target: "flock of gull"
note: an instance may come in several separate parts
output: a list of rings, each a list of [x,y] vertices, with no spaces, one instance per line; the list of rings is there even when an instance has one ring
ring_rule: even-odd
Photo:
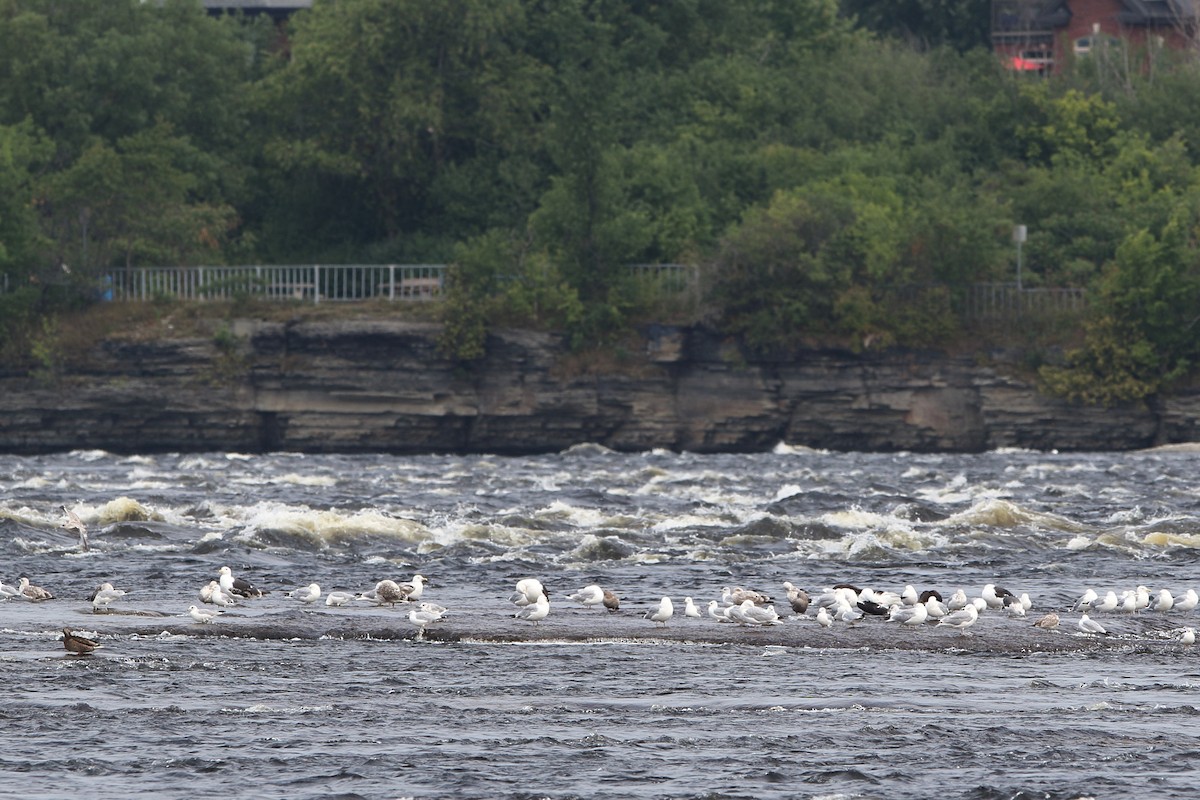
[[[947,601],[936,589],[919,592],[910,584],[900,592],[882,591],[845,584],[838,584],[813,596],[789,582],[782,583],[792,618],[811,619],[826,630],[840,622],[851,626],[871,616],[905,627],[932,625],[954,629],[964,636],[985,612],[993,611],[1024,620],[1034,604],[1027,592],[1019,595],[990,583],[983,586],[979,596],[971,598],[963,589],[956,590]],[[1141,586],[1118,595],[1109,590],[1103,598],[1089,588],[1070,609],[1080,613],[1075,627],[1085,635],[1108,635],[1107,629],[1087,612],[1192,612],[1200,602],[1196,592],[1190,588],[1177,599],[1165,587],[1153,595],[1147,587]],[[751,626],[775,625],[783,621],[770,596],[760,591],[725,587],[719,600],[709,600],[706,615],[717,622]],[[517,614],[536,623],[549,615],[549,598],[535,578],[520,580],[510,600],[524,609]],[[592,584],[567,597],[588,607],[602,604],[615,612],[619,602],[612,592]],[[664,597],[644,617],[665,626],[675,613],[672,598]],[[1060,627],[1060,614],[1049,612],[1031,623],[1040,630],[1052,631]],[[705,615],[690,596],[684,599],[683,617],[700,619]],[[1177,641],[1189,645],[1195,642],[1195,629],[1186,626],[1179,631]]]
[[[709,600],[705,612],[689,597],[684,598],[682,617],[753,627],[776,625],[787,619],[810,619],[826,630],[839,623],[851,626],[871,617],[902,627],[942,626],[966,635],[983,613],[994,612],[1025,619],[1033,604],[1028,593],[1017,594],[990,583],[983,586],[979,596],[969,597],[961,587],[946,600],[936,589],[919,592],[910,584],[899,592],[838,584],[812,595],[788,582],[782,583],[791,615],[781,617],[768,593],[736,587],[725,587],[719,599]],[[1090,614],[1191,613],[1200,603],[1200,596],[1191,588],[1176,597],[1166,588],[1153,591],[1143,585],[1123,592],[1086,590],[1068,611],[1079,614],[1074,625],[1083,635],[1108,635],[1107,629]],[[355,593],[339,591],[324,593],[316,582],[283,595],[307,606],[323,600],[326,606],[341,607],[357,602],[409,607],[408,620],[418,628],[418,638],[423,637],[426,627],[439,621],[448,613],[445,607],[422,599],[428,579],[416,573],[408,583],[382,579],[371,589]],[[222,565],[216,578],[202,585],[197,596],[204,606],[192,604],[185,613],[197,624],[209,624],[227,609],[268,594]],[[538,625],[550,615],[550,596],[541,581],[531,577],[518,580],[508,600],[516,608],[515,617]],[[592,583],[565,597],[585,608],[603,607],[611,613],[621,610],[617,593]],[[41,602],[54,599],[54,595],[22,575],[15,587],[0,582],[0,602],[10,600]],[[129,593],[105,581],[89,597],[94,612],[104,612]],[[85,655],[100,647],[98,642],[63,628],[63,645],[69,653]],[[643,618],[665,627],[676,614],[672,598],[665,596]],[[61,527],[78,531],[81,549],[88,550],[87,527],[74,513],[63,507],[66,518]],[[1052,611],[1036,619],[1032,626],[1045,631],[1056,631],[1062,618]],[[1195,629],[1184,626],[1175,637],[1182,645],[1195,643]]]
[[[899,592],[838,584],[811,596],[788,581],[783,583],[789,615],[781,617],[768,593],[736,587],[725,587],[719,599],[710,600],[705,611],[689,597],[684,598],[681,617],[754,627],[776,625],[788,620],[810,620],[826,630],[840,623],[850,627],[872,617],[902,627],[938,626],[953,629],[964,635],[986,613],[993,612],[1024,620],[1033,605],[1028,593],[1016,594],[989,582],[975,598],[958,588],[947,600],[936,590],[917,591],[911,584]],[[282,593],[285,597],[302,604],[341,607],[357,602],[410,608],[407,617],[423,638],[426,627],[442,620],[447,613],[446,607],[423,600],[428,579],[417,573],[407,582],[380,580],[373,588],[360,592],[332,591],[325,594],[317,583]],[[1200,604],[1196,591],[1189,589],[1177,598],[1166,588],[1153,593],[1145,586],[1118,594],[1111,590],[1102,595],[1089,588],[1067,611],[1080,614],[1074,623],[1082,635],[1108,635],[1108,630],[1090,614],[1189,613]],[[221,567],[216,578],[199,587],[199,604],[190,605],[186,613],[197,624],[209,624],[227,609],[269,594],[243,578],[235,577],[228,566]],[[519,580],[507,600],[515,607],[515,618],[537,625],[550,616],[550,596],[541,581],[533,577]],[[620,599],[615,592],[592,583],[564,597],[583,607],[620,611]],[[15,587],[0,582],[0,600],[39,602],[55,599],[53,594],[22,576]],[[105,581],[89,597],[94,613],[104,612],[129,593]],[[664,597],[642,615],[649,621],[665,627],[675,616],[675,605],[670,597]],[[63,628],[63,645],[72,654],[88,654],[100,647],[99,643]],[[1051,632],[1060,626],[1060,614],[1052,612],[1035,619],[1033,627]],[[1177,632],[1176,641],[1189,645],[1195,642],[1195,629],[1186,626]]]

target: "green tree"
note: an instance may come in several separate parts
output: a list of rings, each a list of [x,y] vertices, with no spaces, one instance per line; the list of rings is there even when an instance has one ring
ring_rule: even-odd
[[[277,133],[265,146],[274,193],[296,189],[316,203],[309,209],[292,206],[291,212],[318,231],[327,206],[319,201],[328,191],[344,206],[343,218],[361,217],[356,237],[383,239],[432,230],[447,234],[443,255],[454,238],[464,239],[499,221],[519,224],[528,199],[539,135],[533,123],[540,110],[540,85],[546,78],[544,68],[522,51],[520,37],[525,30],[524,7],[517,1],[456,0],[432,5],[414,0],[366,0],[354,3],[325,3],[295,18],[289,60],[264,83],[262,99]]]
[[[1107,268],[1097,290],[1084,345],[1071,353],[1066,367],[1044,367],[1040,374],[1048,390],[1083,402],[1106,404],[1143,401],[1160,393],[1194,369],[1200,346],[1195,330],[1200,318],[1200,255],[1195,244],[1195,235],[1200,226],[1195,200],[1180,204],[1174,217],[1157,236],[1146,229],[1134,232],[1122,242],[1111,265]]]
[[[222,247],[235,225],[235,213],[230,206],[203,202],[196,194],[197,172],[203,172],[204,155],[164,125],[119,140],[114,148],[97,141],[70,167],[47,178],[41,205],[45,222],[56,243],[55,261],[67,264],[83,275],[93,274],[104,267],[122,265],[219,263]]]
[[[924,48],[947,45],[961,51],[990,46],[991,22],[989,16],[990,4],[972,0],[841,0],[842,11],[861,25],[882,36],[894,37]]]
[[[18,270],[29,271],[36,262],[36,254],[42,244],[34,204],[33,174],[50,158],[52,147],[36,130],[30,121],[14,126],[0,126],[0,273],[11,275],[10,280],[15,282]]]

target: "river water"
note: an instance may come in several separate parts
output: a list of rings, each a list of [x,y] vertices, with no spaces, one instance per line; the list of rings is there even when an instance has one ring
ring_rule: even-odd
[[[971,455],[826,453],[786,447],[754,455],[623,454],[587,445],[560,454],[520,458],[189,454],[130,457],[90,451],[34,457],[0,456],[0,580],[13,585],[21,574],[57,595],[47,602],[0,601],[0,796],[68,797],[657,798],[1193,798],[1200,761],[1199,650],[1176,640],[1198,612],[1094,612],[1109,636],[1083,635],[1071,607],[1084,590],[1200,589],[1200,453],[1190,449],[1089,455],[1005,451]],[[809,615],[759,630],[681,616],[685,595],[705,606],[730,585],[768,591],[785,613],[784,580],[816,593],[841,581],[899,592],[906,586],[979,596],[988,582],[1031,596],[1026,619],[989,609],[966,635],[933,624],[904,630],[875,618],[824,630]],[[304,605],[284,593],[316,581],[323,590],[367,591],[384,577],[406,582],[417,572],[430,579],[424,598],[450,610],[420,638],[402,607]],[[212,625],[195,624],[185,613],[222,565],[271,593],[228,610]],[[550,616],[537,626],[515,618],[507,596],[526,575],[541,578],[552,599]],[[620,612],[580,608],[564,595],[596,582],[621,595]],[[103,647],[88,657],[68,654],[60,641],[64,625],[96,638]],[[104,580],[130,592],[106,613],[94,614],[87,596]],[[89,551],[63,525],[65,504],[89,526]],[[665,595],[678,611],[665,627],[643,618]],[[1029,624],[1048,611],[1060,612],[1060,629],[1046,632]]]

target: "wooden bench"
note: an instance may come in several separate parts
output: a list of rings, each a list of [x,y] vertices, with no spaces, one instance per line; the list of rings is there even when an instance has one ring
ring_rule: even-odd
[[[398,290],[398,296],[403,297],[429,299],[441,293],[442,285],[441,279],[437,277],[430,278],[404,278],[399,281]]]
[[[313,283],[303,282],[288,282],[271,284],[265,287],[266,294],[273,297],[291,297],[295,299],[305,299],[306,296],[312,296],[316,288]]]

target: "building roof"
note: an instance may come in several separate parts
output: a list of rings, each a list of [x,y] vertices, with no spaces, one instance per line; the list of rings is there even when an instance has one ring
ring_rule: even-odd
[[[285,16],[300,10],[311,8],[314,0],[202,0],[203,7],[210,13],[233,12],[240,11],[247,14],[267,13],[273,16]]]
[[[1121,24],[1165,26],[1187,23],[1195,20],[1196,14],[1195,4],[1187,0],[1123,0],[1122,5],[1126,8],[1117,15]]]

